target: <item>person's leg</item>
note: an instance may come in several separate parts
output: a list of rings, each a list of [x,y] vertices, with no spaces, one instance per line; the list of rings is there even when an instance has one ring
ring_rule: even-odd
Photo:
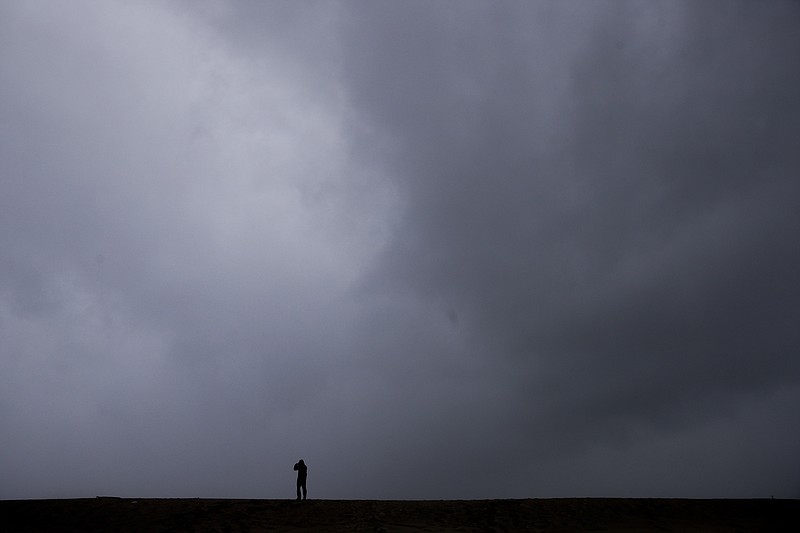
[[[302,485],[303,499],[305,500],[307,497],[307,489],[305,481]]]
[[[297,495],[296,499],[299,500],[301,499],[301,485],[302,487],[300,480],[298,480],[296,489]]]

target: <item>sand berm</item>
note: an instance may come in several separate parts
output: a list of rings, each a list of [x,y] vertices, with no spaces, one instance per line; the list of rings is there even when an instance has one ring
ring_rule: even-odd
[[[98,497],[84,499],[0,500],[0,530],[7,532],[182,531],[252,531],[373,531],[396,532],[427,531],[593,531],[616,532],[652,531],[697,532],[800,532],[800,499],[662,499],[582,498],[483,500],[432,500],[410,501],[378,500],[311,500],[298,502],[293,500],[217,499],[146,499]]]

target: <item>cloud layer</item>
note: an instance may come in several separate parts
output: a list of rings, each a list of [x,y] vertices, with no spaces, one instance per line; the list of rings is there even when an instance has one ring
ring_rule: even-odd
[[[0,7],[0,430],[0,498],[93,496],[292,497],[294,461],[306,459],[312,498],[481,498],[571,496],[798,497],[800,368],[798,361],[798,212],[800,43],[795,35],[800,13],[795,3],[478,3],[142,3],[86,2],[69,7],[36,2]]]

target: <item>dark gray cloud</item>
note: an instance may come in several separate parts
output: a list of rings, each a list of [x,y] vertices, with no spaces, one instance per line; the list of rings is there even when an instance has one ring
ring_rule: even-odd
[[[488,359],[511,375],[496,376],[496,388],[509,390],[493,405],[512,414],[497,440],[517,441],[512,464],[548,462],[538,454],[564,455],[569,461],[606,441],[626,441],[639,431],[654,431],[656,440],[694,432],[756,399],[797,386],[797,249],[793,240],[799,225],[795,204],[799,110],[795,95],[800,79],[792,65],[800,51],[794,32],[799,14],[795,5],[583,4],[564,6],[502,3],[455,11],[451,4],[422,5],[359,10],[348,59],[356,100],[381,137],[367,149],[384,149],[404,201],[403,219],[373,275],[373,290],[416,298],[460,320]],[[633,492],[642,487],[662,487],[658,480],[631,482],[585,480],[586,486]],[[706,495],[712,484],[688,473],[682,490]],[[723,491],[730,494],[758,482],[748,478]],[[782,481],[787,490],[797,490],[791,474]],[[443,437],[454,455],[460,440]],[[709,453],[722,443],[703,438]],[[547,484],[536,479],[530,485],[545,492]],[[736,432],[719,440],[740,439]]]
[[[800,135],[798,9],[795,3],[498,2],[265,4],[260,2],[157,4],[91,3],[64,9],[48,2],[0,7],[0,248],[0,430],[0,498],[118,495],[158,496],[285,497],[293,494],[291,463],[306,458],[312,498],[442,498],[575,496],[798,497],[800,366],[798,359],[798,180]]]

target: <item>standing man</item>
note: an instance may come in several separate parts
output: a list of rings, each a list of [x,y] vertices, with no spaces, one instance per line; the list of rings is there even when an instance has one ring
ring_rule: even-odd
[[[307,467],[301,458],[294,466],[294,470],[297,471],[297,500],[301,500],[301,487],[302,489],[302,499],[305,500],[307,495],[306,480],[307,482]]]

